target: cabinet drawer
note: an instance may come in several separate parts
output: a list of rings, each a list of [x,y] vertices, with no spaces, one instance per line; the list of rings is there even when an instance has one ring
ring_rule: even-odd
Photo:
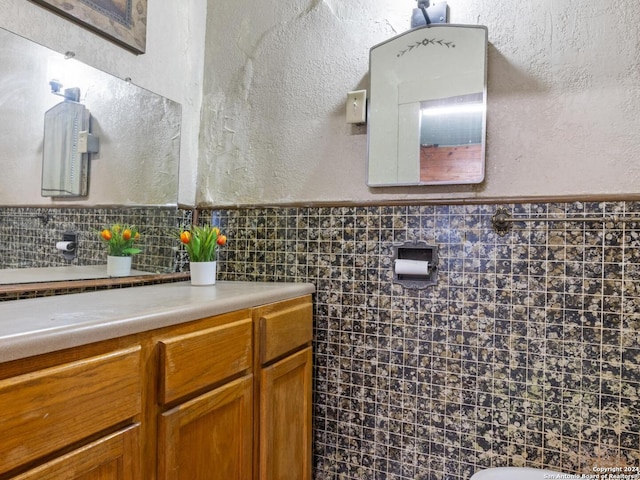
[[[0,381],[0,472],[5,472],[57,450],[139,414],[141,410],[140,359],[140,347],[134,347],[10,378]]]
[[[139,423],[102,438],[69,453],[48,462],[34,469],[12,478],[12,480],[72,480],[107,479],[137,480],[141,478],[140,470],[139,439]]]
[[[306,302],[283,309],[262,314],[259,319],[259,323],[261,344],[260,361],[264,364],[312,341],[313,330],[312,313],[312,304]]]
[[[250,368],[252,361],[252,320],[249,318],[212,328],[159,341],[161,371],[159,401],[165,404],[228,378]]]

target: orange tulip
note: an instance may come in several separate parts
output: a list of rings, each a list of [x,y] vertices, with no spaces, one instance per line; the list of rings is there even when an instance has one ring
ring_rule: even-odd
[[[227,237],[224,235],[219,235],[217,238],[216,243],[221,246],[225,245],[227,240]]]
[[[101,232],[101,236],[104,240],[108,241],[111,240],[112,236],[111,230],[105,229]]]
[[[122,234],[123,239],[126,241],[130,240],[132,235],[132,234],[131,230],[127,229],[125,229]]]
[[[180,239],[183,244],[187,244],[190,243],[191,239],[191,235],[190,232],[186,231],[185,231],[180,234]]]

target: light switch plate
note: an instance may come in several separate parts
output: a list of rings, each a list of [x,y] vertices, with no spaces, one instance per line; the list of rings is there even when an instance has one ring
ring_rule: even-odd
[[[346,122],[352,124],[358,124],[365,123],[366,119],[366,90],[360,90],[358,91],[348,92],[346,106]]]

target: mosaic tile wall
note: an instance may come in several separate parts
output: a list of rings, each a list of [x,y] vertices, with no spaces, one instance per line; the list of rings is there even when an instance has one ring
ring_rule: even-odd
[[[468,479],[475,470],[490,466],[521,465],[553,468],[575,473],[592,473],[593,465],[639,465],[640,454],[640,224],[525,222],[502,237],[491,228],[491,217],[498,206],[523,216],[640,215],[639,203],[554,204],[258,209],[213,211],[213,222],[221,226],[230,239],[219,260],[220,278],[229,280],[304,281],[315,283],[314,380],[314,479]],[[438,284],[425,290],[408,290],[392,282],[392,244],[415,239],[438,245]]]
[[[179,244],[176,239],[169,236],[168,232],[182,225],[190,225],[192,212],[175,208],[149,208],[98,208],[92,209],[0,208],[0,268],[45,267],[73,265],[95,265],[106,264],[106,249],[97,233],[103,228],[116,223],[126,223],[138,226],[142,234],[139,246],[143,253],[133,256],[133,269],[159,273],[182,271],[186,262],[183,255],[175,251]],[[79,241],[78,256],[69,263],[55,248],[55,244],[62,240],[64,232],[77,232]]]

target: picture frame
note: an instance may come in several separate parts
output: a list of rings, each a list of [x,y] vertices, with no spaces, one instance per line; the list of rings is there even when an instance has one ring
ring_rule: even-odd
[[[147,0],[31,0],[36,3],[60,15],[73,21],[137,54],[144,54],[146,47]]]

